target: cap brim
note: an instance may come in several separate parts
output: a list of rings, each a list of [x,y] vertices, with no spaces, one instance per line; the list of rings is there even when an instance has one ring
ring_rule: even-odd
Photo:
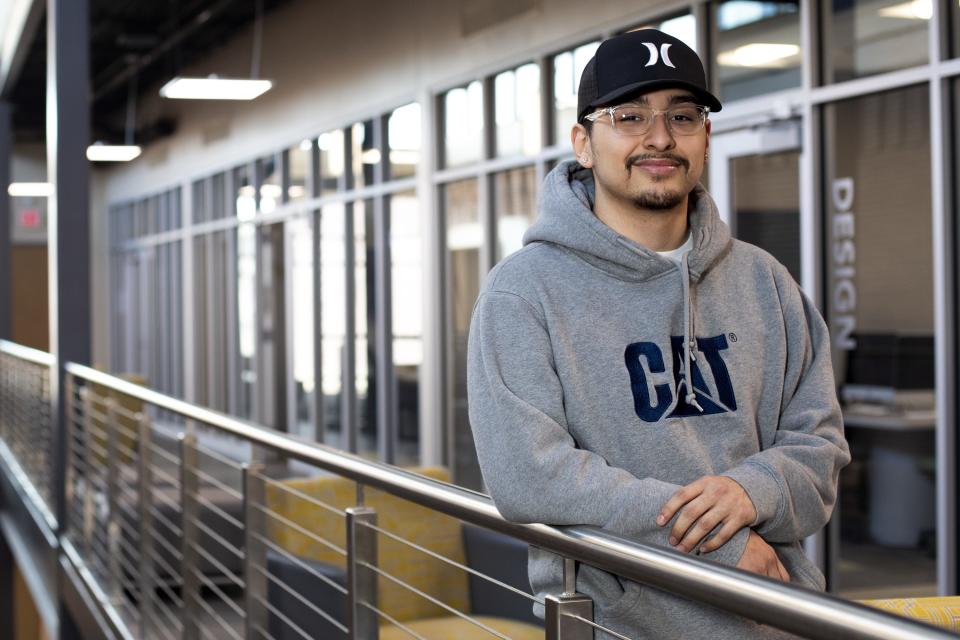
[[[598,98],[590,103],[590,108],[611,104],[613,102],[639,92],[646,92],[666,88],[682,88],[688,90],[712,112],[719,112],[722,108],[720,101],[711,93],[692,83],[674,79],[662,79],[660,80],[649,80],[628,85],[621,87]],[[581,114],[580,119],[585,115]]]

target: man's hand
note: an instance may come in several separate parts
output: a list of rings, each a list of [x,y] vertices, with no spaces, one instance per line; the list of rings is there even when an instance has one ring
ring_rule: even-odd
[[[665,526],[679,510],[679,515],[671,530],[669,542],[682,552],[687,552],[700,546],[702,552],[712,551],[722,546],[742,528],[753,523],[757,514],[753,503],[741,485],[732,479],[724,476],[704,476],[674,493],[661,509],[657,519],[658,525]],[[701,545],[702,540],[721,524],[721,528],[711,538]]]
[[[751,530],[742,556],[736,567],[748,571],[785,582],[790,582],[790,576],[776,554],[775,550],[759,535]]]

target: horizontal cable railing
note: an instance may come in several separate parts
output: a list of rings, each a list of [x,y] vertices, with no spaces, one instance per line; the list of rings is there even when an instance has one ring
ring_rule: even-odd
[[[88,367],[66,364],[66,522],[61,543],[67,556],[76,559],[109,618],[122,627],[121,636],[135,638],[431,638],[437,634],[436,620],[489,638],[626,638],[622,630],[609,629],[594,619],[592,602],[572,588],[578,562],[809,638],[949,638],[948,632],[858,604],[764,578],[665,549],[641,545],[597,528],[515,524],[503,519],[488,496],[451,485],[435,470],[410,471],[384,465],[177,400]],[[511,584],[479,569],[456,541],[465,525],[477,526],[563,556],[566,592],[537,597],[525,585]],[[467,594],[467,581],[481,583],[528,608],[535,602],[546,610],[544,625],[473,612]]]
[[[35,505],[51,531],[56,529],[54,498],[54,435],[53,431],[50,376],[56,359],[50,354],[0,339],[0,451],[25,479],[24,488],[36,496]]]

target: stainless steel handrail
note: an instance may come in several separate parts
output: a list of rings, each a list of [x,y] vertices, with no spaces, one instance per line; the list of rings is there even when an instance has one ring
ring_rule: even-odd
[[[555,527],[539,524],[516,524],[503,519],[489,497],[365,459],[184,402],[82,365],[67,363],[67,373],[114,390],[192,420],[203,423],[291,457],[367,485],[373,486],[446,514],[503,533],[638,582],[697,600],[804,637],[852,639],[904,639],[957,638],[944,630],[829,595],[803,589],[669,550],[640,544],[591,526]]]
[[[52,354],[15,343],[0,339],[0,353],[4,353],[35,364],[43,366],[53,366],[56,362],[56,357]]]

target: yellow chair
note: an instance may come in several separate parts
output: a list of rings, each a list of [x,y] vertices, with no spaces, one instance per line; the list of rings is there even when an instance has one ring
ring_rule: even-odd
[[[357,504],[356,483],[333,475],[312,478],[287,480],[280,484],[268,484],[266,497],[268,508],[306,530],[342,548],[346,548],[344,519],[298,495],[293,490],[341,510]],[[376,510],[378,527],[460,564],[466,564],[461,527],[458,520],[384,492],[366,487],[364,504]],[[466,572],[379,533],[377,566],[388,574],[458,611],[469,612],[470,594]],[[461,640],[492,637],[489,633],[384,576],[378,578],[378,607],[403,625],[432,640],[446,638]],[[292,554],[346,570],[346,563],[343,555],[274,518],[268,518],[268,535],[278,545]],[[509,637],[522,640],[544,637],[542,629],[523,622],[501,618],[484,617],[477,620]],[[449,481],[447,470],[440,468],[422,468],[413,472],[438,480]],[[409,636],[399,628],[389,624],[383,624],[380,637],[387,640]]]
[[[952,597],[933,597],[866,600],[860,601],[864,604],[905,617],[912,618],[956,632],[960,633],[960,596]]]

